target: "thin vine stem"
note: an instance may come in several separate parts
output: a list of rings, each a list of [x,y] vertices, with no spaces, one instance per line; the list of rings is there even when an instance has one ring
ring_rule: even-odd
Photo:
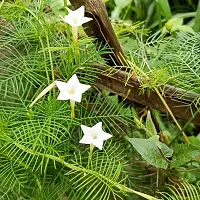
[[[82,171],[82,172],[90,174],[94,174],[95,173],[91,170],[83,167],[79,167],[74,164],[71,164],[65,161],[62,157],[58,157],[53,155],[40,153],[38,152],[33,152],[33,151],[29,149],[24,147],[24,146],[17,143],[18,142],[13,141],[13,144],[17,146],[19,148],[25,152],[26,152],[32,155],[36,155],[40,156],[45,157],[54,161],[58,162],[62,164],[68,168],[70,168],[72,170],[78,171]],[[119,183],[115,182],[114,182],[110,179],[99,173],[97,178],[100,177],[105,180],[112,184],[113,185],[121,191],[137,194],[138,195],[149,200],[160,200],[156,198],[151,196],[137,191],[129,188]],[[95,176],[97,176],[96,174]]]
[[[181,132],[187,143],[190,144],[190,142],[184,131],[182,129],[174,115],[166,102],[163,97],[160,93],[158,89],[155,87],[154,88],[154,89],[163,103],[169,113],[177,126]]]
[[[164,105],[166,109],[167,110],[174,121],[176,125],[182,134],[188,144],[190,144],[190,142],[188,138],[180,125],[174,115],[170,108],[161,94],[157,87],[154,86],[153,88],[154,90],[157,94],[161,100]],[[149,80],[149,78],[144,71],[140,69],[140,68],[133,64],[129,61],[127,61],[127,63],[138,71],[148,80]],[[144,59],[144,61],[148,66],[148,64]],[[149,67],[150,71],[152,70]]]

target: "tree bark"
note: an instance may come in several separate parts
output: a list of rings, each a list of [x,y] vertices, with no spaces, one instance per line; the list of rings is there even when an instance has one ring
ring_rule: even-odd
[[[111,73],[105,66],[94,66],[105,72],[99,75],[99,79],[97,81],[97,87],[103,90],[107,90],[124,98],[126,98],[141,105],[145,105],[146,106],[160,111],[164,113],[169,113],[159,97],[156,92],[152,91],[148,94],[147,91],[141,92],[141,87],[139,82],[137,78],[129,77],[129,73],[119,70],[113,68]],[[198,94],[190,92],[186,92],[185,90],[177,88],[173,86],[169,85],[165,85],[159,88],[160,92],[173,113],[175,117],[187,120],[193,119],[192,120],[193,123],[200,126],[200,114],[197,109],[198,105],[195,106],[196,102],[199,98]],[[193,116],[195,112],[199,113],[195,116]],[[127,79],[129,82],[125,83]]]
[[[106,9],[103,0],[70,0],[72,6],[76,9],[83,5],[85,6],[86,12],[86,16],[94,19],[85,25],[85,30],[88,36],[94,37],[98,39],[99,43],[107,44],[109,48],[113,51],[107,58],[109,61],[109,65],[126,65],[123,52],[121,47],[118,41],[108,17]],[[128,99],[139,104],[148,106],[148,107],[159,110],[162,112],[167,113],[167,111],[165,107],[157,93],[153,91],[149,94],[145,93],[141,95],[141,90],[140,83],[135,78],[130,78],[126,85],[124,81],[128,79],[128,73],[121,71],[113,69],[112,76],[107,74],[100,74],[97,82],[97,86],[101,89],[105,89],[120,96]],[[188,120],[193,118],[192,122],[200,126],[200,112],[194,118],[193,113],[197,112],[197,109],[195,105],[195,99],[199,98],[198,94],[191,93],[187,93],[183,90],[169,85],[166,85],[159,89],[175,117],[183,119]],[[107,67],[101,66],[94,66],[106,71]]]

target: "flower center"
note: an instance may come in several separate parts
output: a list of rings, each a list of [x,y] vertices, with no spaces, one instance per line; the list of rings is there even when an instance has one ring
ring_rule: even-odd
[[[75,91],[72,87],[69,91],[69,94],[75,94]]]
[[[77,17],[72,17],[72,21],[75,25],[76,23],[77,25],[78,21]]]
[[[93,133],[92,136],[93,139],[97,139],[98,138],[98,134],[97,133]]]

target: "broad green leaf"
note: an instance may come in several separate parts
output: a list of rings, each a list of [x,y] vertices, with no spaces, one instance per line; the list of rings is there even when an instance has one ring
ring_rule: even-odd
[[[179,25],[181,26],[177,26],[177,30],[190,33],[195,33],[195,32],[190,26],[186,25]]]
[[[177,167],[187,162],[188,162],[194,158],[200,155],[200,147],[198,146],[193,145],[189,144],[177,144],[174,148],[174,153],[172,158],[172,162],[171,166],[172,168]]]
[[[143,121],[141,121],[136,117],[134,115],[133,119],[134,117],[134,122],[138,128],[140,128],[146,130],[146,129],[143,123],[141,122]]]
[[[155,135],[150,138],[148,139],[151,141],[160,149],[161,149],[161,147],[159,139],[160,138],[159,135]]]
[[[183,18],[173,18],[169,20],[165,25],[166,29],[170,32],[176,31],[177,29],[177,27],[181,26],[183,23]]]
[[[200,132],[196,137],[200,142]]]
[[[157,132],[154,124],[152,120],[150,111],[148,111],[146,121],[146,125],[145,123],[146,127],[147,131],[146,130],[147,135],[151,137],[152,136],[157,135]]]
[[[188,138],[191,143],[192,144],[198,146],[200,146],[200,141],[197,137],[193,136],[192,136],[188,137]]]
[[[173,18],[172,18],[167,22],[163,28],[162,33],[166,33],[169,32],[171,33],[177,31],[181,31],[190,33],[194,33],[194,31],[191,27],[187,25],[183,25],[183,18],[175,17]]]
[[[167,168],[169,164],[169,162],[162,156],[168,157],[172,156],[173,152],[173,150],[168,147],[164,144],[160,142],[161,150],[159,150],[159,149],[155,143],[151,138],[147,139],[133,138],[126,137],[126,138],[133,146],[143,158],[145,160],[150,164],[158,168],[168,169]],[[162,150],[162,154],[161,152]]]
[[[173,153],[173,149],[169,148],[166,144],[160,142],[161,149],[165,157],[168,158],[172,157]]]
[[[118,20],[120,19],[120,15],[122,11],[122,8],[118,6],[116,6],[112,12],[111,15],[111,19]]]

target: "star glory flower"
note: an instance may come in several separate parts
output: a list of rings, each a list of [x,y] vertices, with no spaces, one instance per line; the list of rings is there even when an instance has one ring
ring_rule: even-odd
[[[58,100],[70,100],[71,110],[71,118],[74,118],[75,116],[75,112],[74,110],[75,106],[75,102],[79,102],[80,103],[82,98],[82,94],[92,86],[89,85],[81,84],[78,79],[75,73],[69,80],[67,83],[59,81],[55,81],[55,82],[57,86],[60,91],[60,93],[57,99]]]
[[[102,150],[103,145],[103,141],[104,141],[112,137],[112,135],[107,133],[102,130],[102,122],[100,122],[98,123],[92,127],[88,127],[83,125],[81,125],[81,128],[84,134],[83,138],[81,139],[79,143],[86,144],[94,145],[95,146],[101,150]]]
[[[74,42],[76,56],[79,57],[78,40],[78,27],[83,25],[83,24],[92,20],[93,20],[92,18],[84,17],[85,12],[85,8],[86,7],[82,6],[81,7],[74,11],[73,11],[68,8],[67,9],[69,14],[65,16],[64,17],[60,15],[60,16],[64,22],[65,22],[71,25],[72,27],[73,42]]]
[[[67,83],[60,81],[55,81],[52,83],[39,94],[29,107],[31,107],[41,98],[48,92],[52,89],[57,86],[60,91],[60,93],[57,99],[58,100],[70,100],[71,108],[71,117],[74,118],[75,116],[74,110],[75,104],[75,102],[79,102],[80,103],[82,98],[82,94],[91,87],[90,85],[82,84],[79,81],[75,73],[69,80]]]
[[[93,20],[92,18],[84,17],[85,13],[85,8],[86,7],[82,6],[81,7],[74,11],[73,11],[68,8],[65,9],[67,9],[69,14],[65,16],[64,17],[60,15],[60,16],[64,22],[65,22],[71,25],[72,26],[76,26],[74,27],[81,26],[85,23],[89,22],[89,21]]]
[[[55,82],[57,86],[60,91],[60,93],[58,97],[57,96],[57,100],[70,100],[75,101],[80,103],[82,98],[82,94],[91,87],[90,85],[82,84],[79,81],[75,73],[69,80],[67,83],[59,81],[55,81]]]

